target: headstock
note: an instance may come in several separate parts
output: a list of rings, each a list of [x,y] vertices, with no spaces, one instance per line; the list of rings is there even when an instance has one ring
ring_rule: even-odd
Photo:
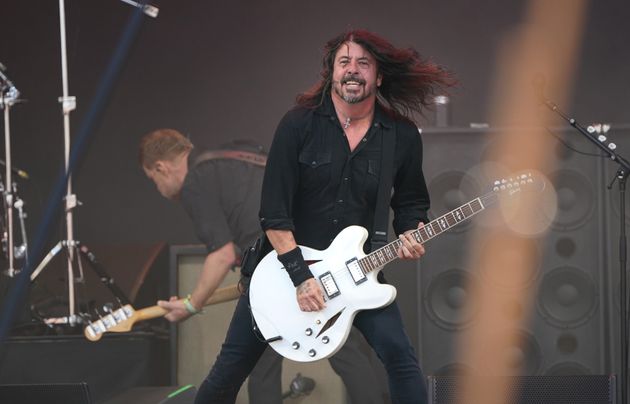
[[[137,314],[131,305],[126,305],[122,307],[100,318],[100,319],[90,323],[84,328],[84,334],[87,339],[91,341],[98,341],[105,332],[125,332],[130,331],[133,325],[136,321]]]

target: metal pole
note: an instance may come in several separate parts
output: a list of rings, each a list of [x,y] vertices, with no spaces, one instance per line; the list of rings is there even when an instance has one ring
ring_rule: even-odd
[[[4,110],[5,136],[5,180],[5,200],[7,224],[7,243],[8,265],[7,274],[11,277],[15,276],[14,259],[14,251],[13,247],[14,243],[13,230],[13,205],[11,159],[10,124],[9,114],[12,101],[9,98],[2,94],[0,97],[0,106],[2,106]]]
[[[74,321],[75,315],[74,271],[72,266],[74,255],[73,209],[76,205],[76,195],[72,195],[72,183],[69,171],[70,141],[70,112],[76,108],[76,98],[68,96],[68,77],[67,64],[66,41],[65,6],[64,0],[59,0],[60,37],[62,80],[62,87],[63,95],[59,99],[62,105],[64,129],[64,152],[65,172],[68,177],[65,206],[66,222],[68,259],[67,263],[69,303],[69,317],[71,325]]]

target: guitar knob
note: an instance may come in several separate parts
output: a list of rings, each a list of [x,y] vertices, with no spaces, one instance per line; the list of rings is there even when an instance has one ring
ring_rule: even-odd
[[[295,341],[294,343],[293,341],[292,348],[296,350],[299,349],[300,345],[299,342]]]
[[[325,344],[329,343],[330,340],[329,337],[325,336],[322,338],[322,342]]]
[[[308,351],[310,357],[315,357],[316,353],[317,352],[313,349],[311,349],[310,351],[309,349],[309,353]]]
[[[307,328],[305,331],[305,333],[307,336],[311,336],[313,332],[311,328]]]

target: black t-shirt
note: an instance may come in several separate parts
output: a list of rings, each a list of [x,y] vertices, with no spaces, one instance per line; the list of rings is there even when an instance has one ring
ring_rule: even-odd
[[[292,230],[298,244],[320,249],[326,248],[337,234],[349,225],[359,225],[365,227],[371,235],[380,173],[381,147],[383,141],[390,141],[395,132],[396,142],[394,158],[392,208],[394,212],[393,226],[397,234],[416,228],[420,221],[426,222],[429,205],[429,197],[422,169],[422,141],[417,127],[406,119],[395,117],[377,104],[372,126],[357,147],[351,152],[343,130],[337,118],[331,98],[327,97],[323,105],[315,109],[296,108],[288,112],[278,125],[269,154],[262,193],[260,217],[262,229]]]
[[[206,245],[208,253],[215,251],[231,241],[242,251],[252,244],[261,233],[257,214],[259,207],[264,167],[254,165],[246,162],[230,159],[212,159],[193,164],[196,154],[190,154],[189,159],[189,170],[183,185],[181,195],[181,202],[192,221],[199,240]]]

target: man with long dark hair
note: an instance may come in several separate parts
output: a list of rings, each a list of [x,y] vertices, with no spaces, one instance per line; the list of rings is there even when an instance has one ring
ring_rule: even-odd
[[[422,171],[422,141],[410,114],[422,111],[438,90],[453,83],[451,76],[442,68],[421,58],[414,49],[399,49],[375,34],[360,29],[341,34],[326,44],[321,80],[311,89],[297,98],[297,107],[287,113],[278,126],[270,152],[264,179],[260,215],[261,225],[295,287],[299,309],[308,312],[324,309],[323,291],[306,263],[297,244],[324,250],[342,229],[351,225],[360,225],[367,229],[371,238],[378,194],[383,142],[395,142],[392,174],[393,192],[390,203],[394,213],[393,226],[401,241],[400,258],[417,259],[424,254],[424,247],[409,234],[427,221],[429,197]],[[353,323],[378,355],[387,370],[393,403],[425,403],[427,399],[423,376],[403,325],[396,301],[384,307],[358,312]],[[201,386],[197,403],[232,403],[240,385],[266,346],[242,324],[249,320],[248,296],[244,296],[237,307],[221,353],[208,377]]]
[[[198,280],[189,297],[182,299],[173,296],[170,301],[158,301],[158,305],[167,310],[166,319],[172,322],[184,321],[195,314],[200,313],[205,301],[211,296],[238,260],[239,251],[246,251],[260,233],[257,216],[266,154],[263,147],[251,141],[237,140],[220,146],[218,150],[197,150],[186,136],[173,129],[158,129],[143,136],[139,149],[139,161],[146,175],[156,186],[161,195],[168,199],[180,201],[192,221],[199,240],[205,244],[208,253]],[[365,342],[359,333],[353,329],[344,348],[330,360],[331,367],[341,378],[352,401],[364,404],[387,404],[387,390],[379,386],[382,370],[371,362],[379,360],[364,351]],[[249,376],[248,393],[250,404],[280,404],[282,400],[282,357],[269,347]]]

